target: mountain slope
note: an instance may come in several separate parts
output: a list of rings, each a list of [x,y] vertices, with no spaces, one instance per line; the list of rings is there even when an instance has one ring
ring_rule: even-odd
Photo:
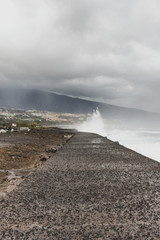
[[[91,113],[98,107],[103,117],[112,120],[116,120],[128,122],[133,123],[137,123],[143,125],[152,125],[159,126],[160,120],[160,114],[156,113],[152,113],[136,109],[120,107],[108,104],[85,100],[77,98],[67,97],[69,96],[59,95],[54,93],[37,90],[21,89],[0,89],[0,106],[12,107],[16,108],[41,110],[66,113],[81,113],[86,114]]]

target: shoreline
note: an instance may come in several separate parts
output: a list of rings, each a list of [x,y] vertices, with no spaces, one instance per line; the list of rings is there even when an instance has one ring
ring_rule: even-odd
[[[113,130],[107,130],[103,132],[105,133],[94,132],[92,133],[99,134],[104,137],[106,137],[111,140],[115,142],[119,141],[119,144],[140,154],[153,160],[160,162],[160,132],[157,133],[157,131],[153,131],[149,132],[154,134],[150,136],[148,132],[144,130],[143,131],[139,130],[129,129],[124,130],[117,129]],[[144,133],[141,135],[142,131]],[[151,139],[149,142],[148,139]],[[142,135],[145,134],[147,135]],[[154,142],[153,140],[154,138]]]

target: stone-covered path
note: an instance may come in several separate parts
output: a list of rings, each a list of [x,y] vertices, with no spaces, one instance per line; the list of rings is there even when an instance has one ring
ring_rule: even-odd
[[[120,145],[98,135],[89,133],[76,133],[74,137],[60,150],[42,166],[38,168],[24,179],[24,181],[4,200],[0,201],[0,239],[4,240],[19,239],[51,240],[53,239],[72,240],[84,239],[89,240],[99,239],[127,240],[131,239],[138,240],[156,240],[160,239],[160,207],[160,164]]]

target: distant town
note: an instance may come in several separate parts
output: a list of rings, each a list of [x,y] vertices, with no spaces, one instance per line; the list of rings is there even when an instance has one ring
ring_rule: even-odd
[[[35,128],[51,126],[71,125],[78,124],[86,120],[87,116],[88,115],[80,114],[60,113],[51,112],[35,110],[27,110],[27,111],[19,109],[10,108],[2,107],[4,108],[0,108],[0,129],[3,130],[8,129],[8,127],[12,127],[14,129],[26,127],[31,128]]]

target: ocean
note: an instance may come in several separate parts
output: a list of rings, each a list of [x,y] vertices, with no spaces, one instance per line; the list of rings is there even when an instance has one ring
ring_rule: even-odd
[[[80,131],[89,132],[93,132],[101,135],[113,141],[118,141],[120,144],[137,152],[152,159],[160,162],[160,130],[150,130],[144,128],[138,129],[122,129],[118,127],[112,127],[106,124],[98,110],[93,113],[93,115],[84,122],[78,126],[76,126],[77,130]]]

